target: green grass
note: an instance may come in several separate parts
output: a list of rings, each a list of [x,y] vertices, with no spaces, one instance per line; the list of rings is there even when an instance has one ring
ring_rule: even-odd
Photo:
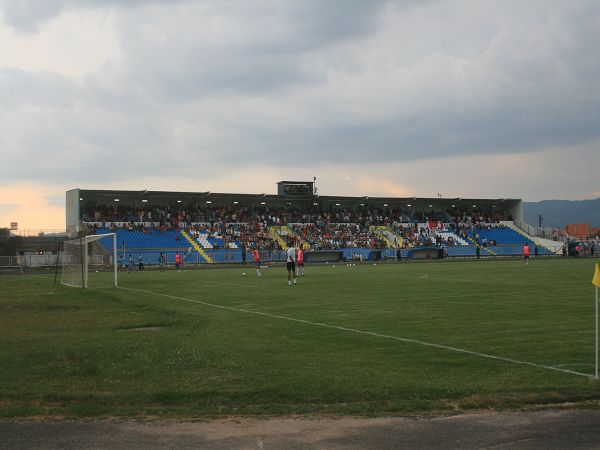
[[[526,268],[520,260],[384,264],[308,266],[297,286],[288,287],[284,267],[266,268],[258,279],[252,267],[120,274],[121,289],[82,290],[54,284],[52,276],[1,277],[0,281],[0,417],[62,415],[71,417],[163,415],[187,417],[256,414],[341,414],[374,415],[439,412],[477,408],[507,408],[566,403],[597,405],[600,398],[600,382],[584,376],[395,339],[413,340],[594,375],[594,290],[591,284],[594,268],[593,260],[534,260]]]

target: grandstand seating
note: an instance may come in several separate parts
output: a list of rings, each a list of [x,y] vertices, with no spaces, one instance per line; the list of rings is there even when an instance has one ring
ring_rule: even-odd
[[[204,233],[200,233],[196,239],[198,243],[202,248],[206,249],[210,249],[214,248],[213,244],[210,239],[208,234]]]
[[[222,248],[228,248],[235,249],[240,247],[240,246],[238,241],[226,241],[222,235],[214,234],[211,236],[207,233],[200,233],[197,238],[197,241],[201,247],[205,249]]]
[[[475,230],[479,237],[479,241],[482,242],[487,238],[487,242],[495,241],[497,245],[523,245],[526,241],[530,246],[534,246],[534,242],[510,228],[505,227],[481,228],[477,227]],[[475,237],[472,233],[471,237]]]
[[[377,250],[393,249],[398,243],[405,249],[416,247],[447,246],[449,256],[476,256],[476,242],[481,244],[481,256],[520,255],[524,242],[528,242],[533,251],[535,243],[509,227],[487,222],[482,217],[466,214],[456,217],[430,216],[429,221],[422,223],[409,222],[398,211],[386,210],[351,210],[307,212],[276,209],[253,210],[235,207],[174,213],[167,211],[156,211],[152,216],[160,217],[160,221],[148,222],[135,221],[131,222],[115,221],[109,229],[103,222],[90,222],[91,227],[99,227],[97,233],[107,233],[116,230],[119,251],[150,253],[183,251],[195,261],[241,260],[241,247],[258,249],[267,252],[277,252],[286,247],[288,239],[293,239],[295,243],[314,250],[351,249],[354,254],[358,249]],[[539,247],[539,254],[549,254],[549,250]],[[118,216],[112,213],[119,220],[132,215]],[[190,216],[197,220],[203,221],[190,221]]]
[[[479,236],[479,242],[484,244],[488,249],[492,251],[497,255],[509,255],[520,254],[521,250],[525,243],[529,245],[533,254],[534,249],[536,245],[534,241],[513,229],[508,227],[493,227],[489,228],[477,227],[474,232]],[[550,250],[540,246],[538,250],[539,255],[553,254]],[[471,238],[475,240],[475,235],[471,234]]]
[[[385,248],[386,246],[384,242],[378,234],[374,233],[367,227],[362,227],[356,223],[329,223],[320,225],[314,224],[303,224],[297,223],[290,227],[293,234],[300,237],[301,241],[309,243],[313,248],[324,249],[332,249],[345,247],[350,248]]]
[[[470,245],[467,241],[460,237],[456,234],[452,232],[448,231],[442,231],[440,232],[436,232],[435,235],[440,237],[443,241],[448,242],[450,238],[454,241],[454,245]]]
[[[118,250],[129,249],[144,249],[148,250],[153,249],[188,249],[189,243],[183,238],[178,230],[158,231],[160,230],[144,231],[144,232],[135,230],[131,231],[126,229],[116,229],[117,239],[117,246]],[[110,228],[98,228],[96,234],[104,234],[113,232]]]
[[[135,263],[137,263],[137,259],[140,255],[146,264],[158,264],[160,251],[164,251],[167,255],[168,262],[173,264],[176,252],[184,254],[187,259],[199,262],[206,262],[205,258],[193,250],[190,252],[190,243],[184,238],[179,230],[168,230],[164,231],[156,230],[149,230],[141,231],[136,229],[130,230],[121,228],[114,230],[107,228],[96,228],[96,234],[104,234],[116,232],[117,238],[117,250],[120,257],[125,254],[134,256]],[[189,258],[193,255],[193,259]]]

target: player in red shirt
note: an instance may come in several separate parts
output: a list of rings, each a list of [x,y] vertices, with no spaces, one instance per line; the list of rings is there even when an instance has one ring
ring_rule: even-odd
[[[530,248],[527,241],[523,247],[523,255],[525,262],[526,265],[528,265],[528,262],[530,254]]]
[[[297,253],[297,259],[298,275],[303,276],[304,276],[304,252],[302,248],[300,247]]]
[[[175,265],[177,270],[178,268],[178,271],[181,271],[182,257],[180,253],[178,252],[176,252],[175,259]]]
[[[258,249],[254,248],[254,249],[252,252],[253,258],[255,262],[256,266],[256,268],[257,276],[261,277],[261,273],[260,268],[261,264],[260,255]]]

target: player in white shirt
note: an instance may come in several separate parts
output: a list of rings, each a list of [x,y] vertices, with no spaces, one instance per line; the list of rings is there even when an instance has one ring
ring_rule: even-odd
[[[294,246],[289,246],[287,250],[287,263],[286,263],[288,274],[288,285],[292,285],[292,279],[295,286],[296,282],[296,252]]]

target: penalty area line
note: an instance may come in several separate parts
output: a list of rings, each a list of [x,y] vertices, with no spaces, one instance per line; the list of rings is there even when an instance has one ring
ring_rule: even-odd
[[[140,289],[119,287],[119,289],[143,293],[199,304],[210,307],[236,312],[249,314],[288,321],[337,330],[408,343],[416,344],[433,348],[451,351],[509,363],[570,374],[594,379],[593,375],[579,372],[554,366],[543,365],[525,361],[478,352],[466,349],[438,344],[420,340],[405,338],[368,331],[355,329],[342,326],[310,321],[291,317],[247,309],[224,306],[178,296]]]

